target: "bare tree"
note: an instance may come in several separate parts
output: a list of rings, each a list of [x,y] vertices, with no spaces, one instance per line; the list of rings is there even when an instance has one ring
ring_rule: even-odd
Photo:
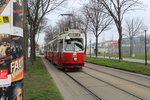
[[[46,33],[45,36],[44,40],[45,38],[45,43],[47,43],[51,41],[51,39],[52,41],[54,36],[55,30],[55,28],[51,26],[48,26],[45,30],[44,32]]]
[[[36,41],[38,44],[39,37],[41,33],[42,35],[42,31],[43,33],[47,27],[47,25],[48,19],[44,17],[41,21],[41,23],[40,23],[38,31],[36,35],[37,37],[37,41]]]
[[[96,46],[95,48],[96,58],[98,54],[98,38],[102,32],[106,31],[107,30],[111,28],[109,27],[112,21],[111,17],[107,16],[109,15],[103,12],[104,11],[104,7],[103,6],[98,4],[98,3],[91,1],[90,4],[89,3],[86,7],[87,10],[85,10],[87,15],[89,18],[89,22],[88,26],[89,30],[93,33],[96,39]]]
[[[67,20],[71,18],[68,16],[65,18],[60,19],[57,23],[57,26],[54,26],[58,28],[56,29],[60,32],[59,33],[63,32],[65,27],[71,28],[70,27],[70,22],[71,24],[70,20]]]
[[[85,46],[84,54],[86,54],[87,44],[87,36],[88,30],[89,18],[85,15],[87,14],[84,14],[77,17],[77,29],[79,29],[83,34],[84,32],[85,40],[85,45],[84,48]],[[84,13],[84,12],[83,11],[83,13]],[[82,17],[81,18],[81,16],[82,16]]]
[[[133,50],[134,52],[133,47],[134,49],[133,44],[133,38],[139,35],[143,29],[144,26],[143,21],[142,19],[136,18],[131,18],[133,19],[128,19],[126,20],[126,24],[124,28],[125,34],[122,34],[125,36],[130,39],[130,56],[133,56]]]
[[[121,45],[122,39],[122,23],[125,13],[127,13],[127,12],[139,9],[141,6],[141,2],[140,4],[139,0],[92,0],[94,1],[101,5],[101,4],[105,7],[106,11],[103,11],[112,17],[114,21],[118,31],[119,37],[118,43],[119,45],[119,60],[122,60],[122,43]]]
[[[84,54],[86,54],[87,44],[88,40],[87,42],[87,36],[89,29],[88,31],[88,26],[90,21],[88,20],[90,20],[87,13],[88,12],[88,8],[87,10],[85,5],[82,9],[81,14],[79,14],[77,18],[78,22],[77,24],[78,28],[78,30],[79,28],[81,32],[84,33],[85,39],[85,47]]]
[[[28,0],[28,19],[30,26],[30,35],[31,49],[31,53],[30,53],[31,55],[30,56],[32,64],[34,59],[35,61],[35,37],[38,31],[39,27],[40,24],[45,15],[54,10],[64,3],[67,0]]]
[[[74,10],[70,12],[65,14],[60,14],[63,16],[67,16],[67,19],[64,20],[66,24],[67,24],[70,29],[77,29],[77,25],[76,25],[78,21],[77,20],[76,15],[74,11]]]
[[[56,23],[56,27],[55,25],[54,27],[50,25],[45,28],[44,32],[46,33],[45,36],[45,42],[47,43],[51,41],[51,39],[52,41],[54,37],[64,31],[64,28],[67,27],[69,28],[70,26],[70,20],[67,19],[71,19],[70,18],[68,15],[65,19],[65,17],[57,21],[59,22]]]

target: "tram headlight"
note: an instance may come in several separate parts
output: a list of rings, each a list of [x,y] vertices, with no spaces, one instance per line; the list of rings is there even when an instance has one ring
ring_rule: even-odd
[[[65,37],[66,40],[70,40],[70,37],[68,36]]]
[[[77,60],[76,56],[75,58],[73,58],[74,61],[78,61]]]

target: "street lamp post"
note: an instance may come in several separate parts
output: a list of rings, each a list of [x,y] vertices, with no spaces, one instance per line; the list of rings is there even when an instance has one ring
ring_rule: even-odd
[[[147,30],[147,26],[144,30],[145,34],[145,65],[147,65],[147,40],[146,33],[148,29]]]

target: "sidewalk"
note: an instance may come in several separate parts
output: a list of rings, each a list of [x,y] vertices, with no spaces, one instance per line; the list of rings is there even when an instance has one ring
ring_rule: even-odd
[[[145,60],[139,59],[127,58],[123,58],[123,61],[138,62],[141,63],[145,63]],[[111,59],[119,59],[119,57],[114,57],[104,56],[106,57],[102,56],[98,56],[98,58],[102,58]],[[150,60],[147,60],[147,63],[150,64]],[[89,55],[86,56],[91,57]],[[94,57],[96,56],[91,56]]]

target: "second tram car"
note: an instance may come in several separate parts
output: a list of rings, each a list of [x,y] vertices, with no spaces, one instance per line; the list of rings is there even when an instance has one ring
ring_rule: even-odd
[[[56,37],[46,45],[45,44],[45,49],[44,53],[45,57],[53,63],[57,65],[62,68],[67,69],[71,68],[74,69],[72,68],[78,69],[76,68],[81,69],[83,66],[84,68],[84,34],[80,33],[80,31],[75,29],[68,29],[68,31],[66,31]]]

